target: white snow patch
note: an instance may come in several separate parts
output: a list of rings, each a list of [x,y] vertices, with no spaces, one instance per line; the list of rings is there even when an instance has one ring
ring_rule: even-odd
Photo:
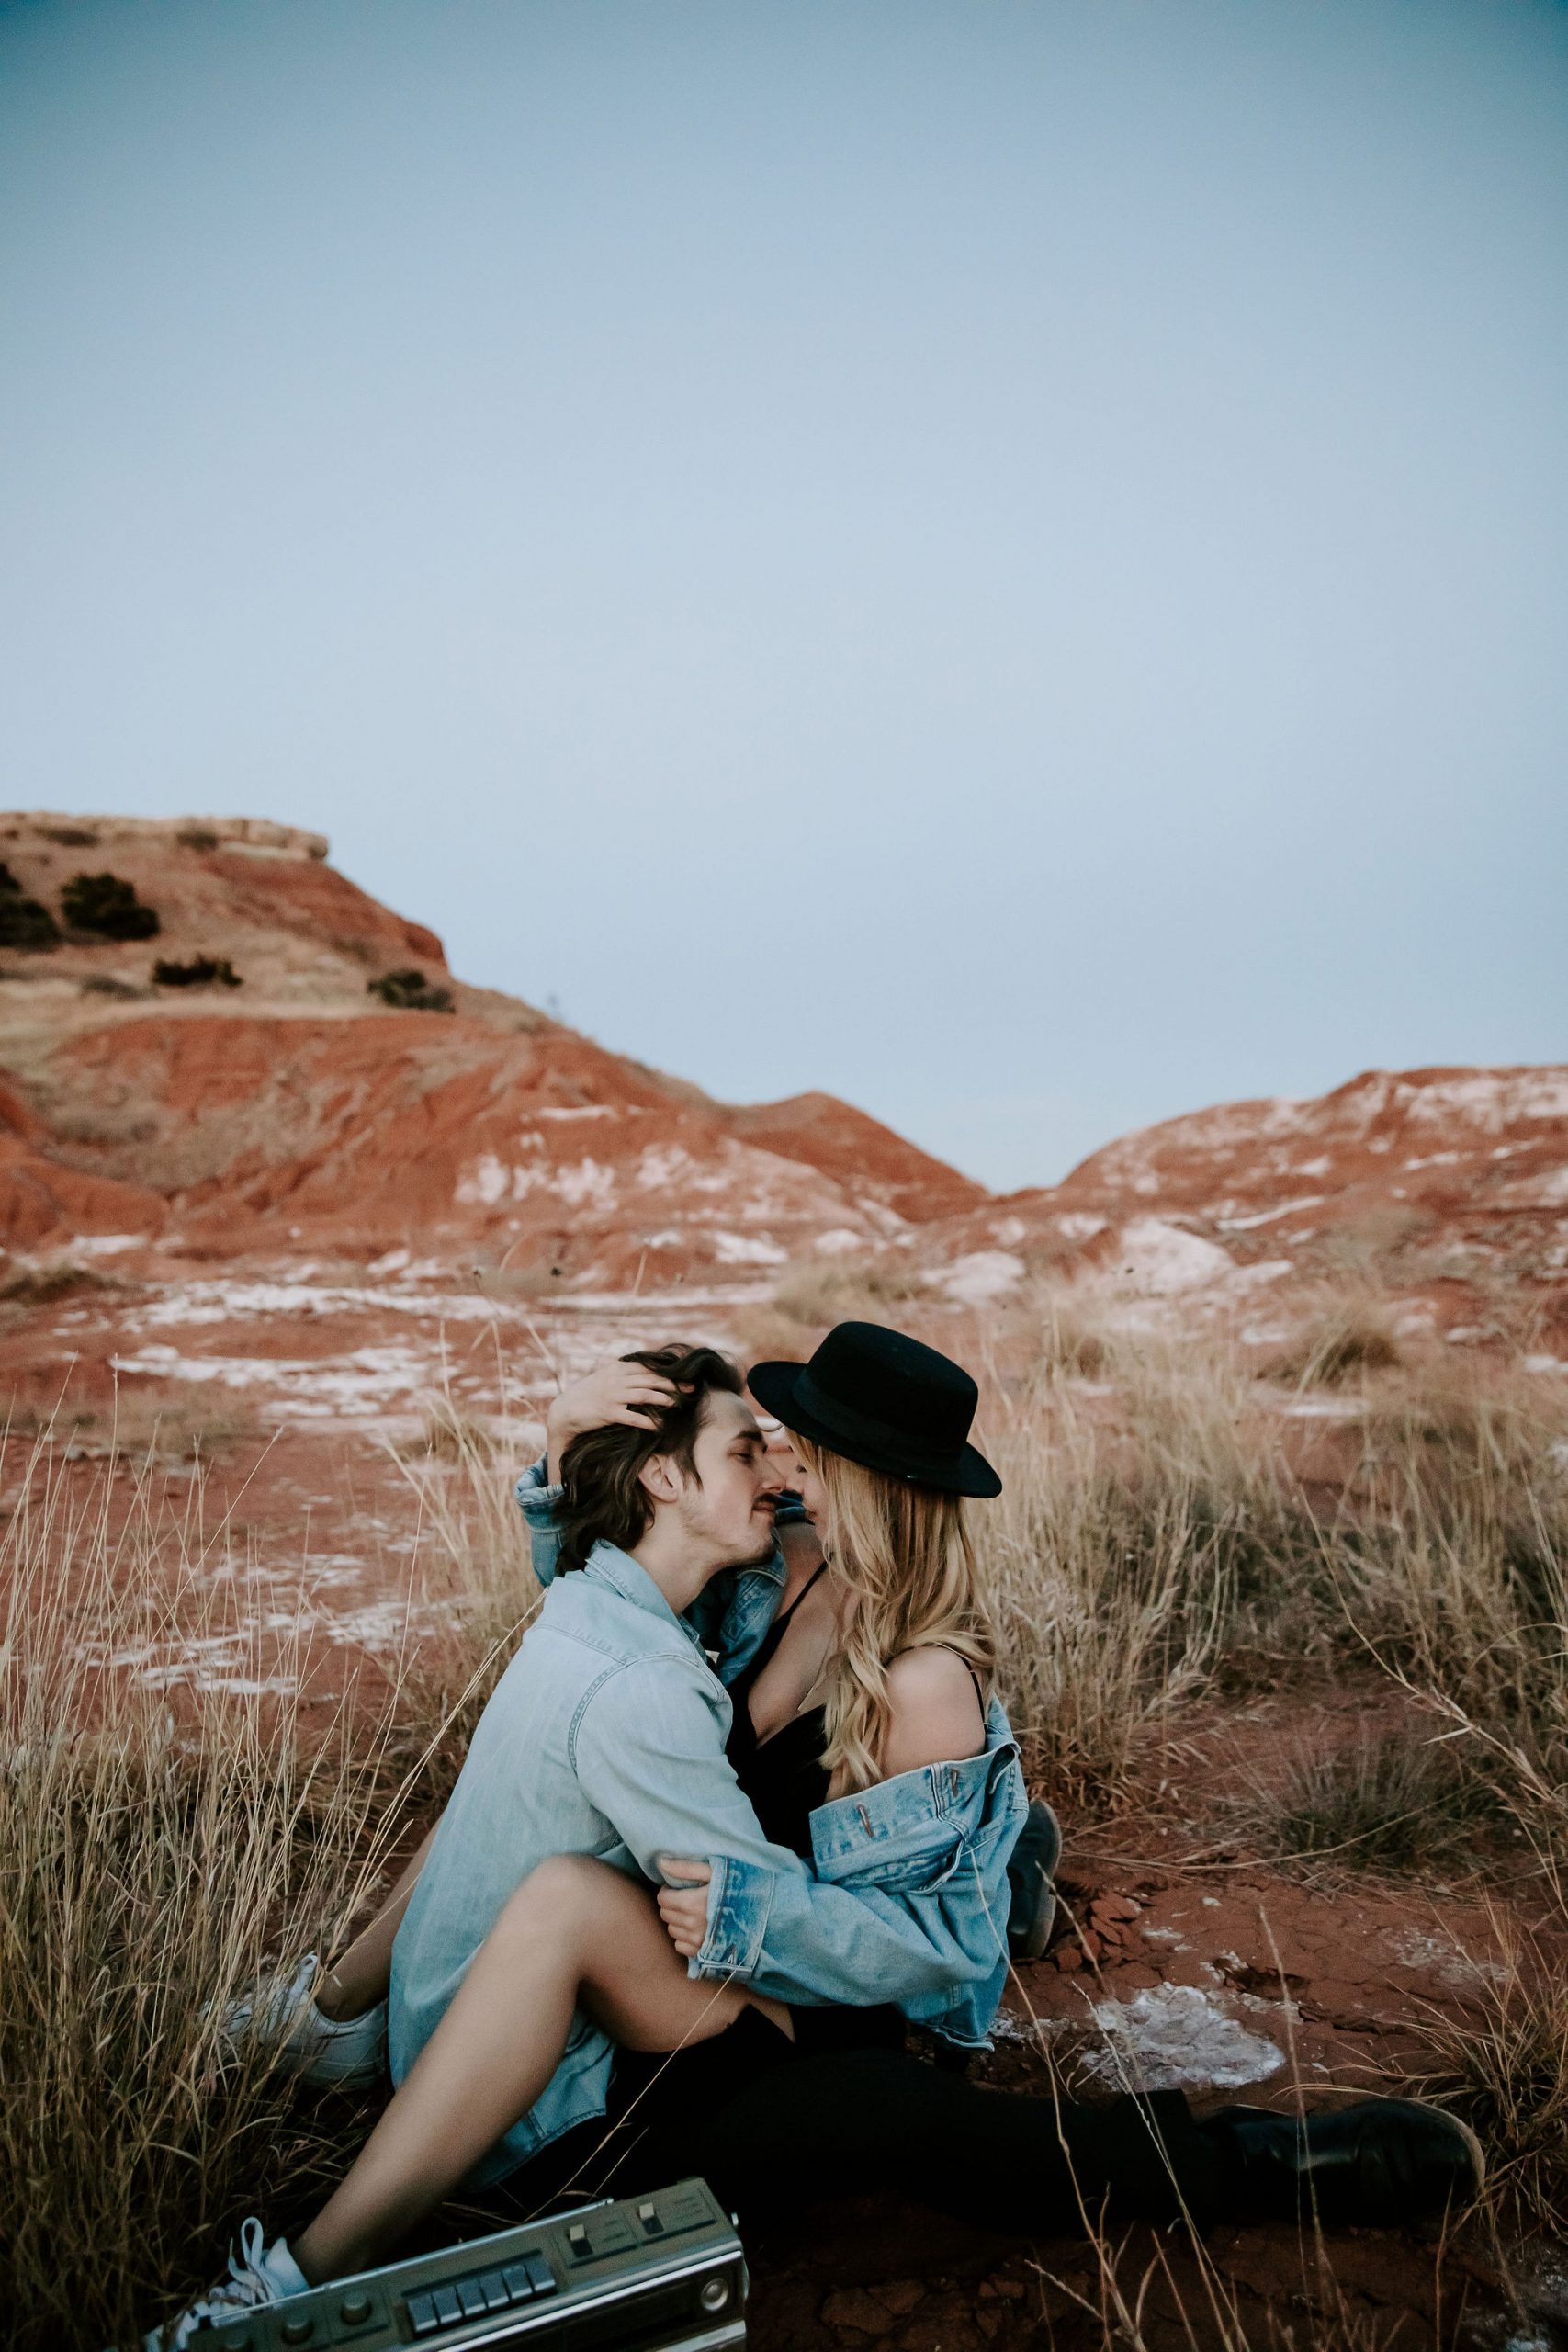
[[[1085,2071],[1099,2083],[1149,2091],[1168,2088],[1235,2088],[1267,2080],[1285,2065],[1285,2052],[1271,2041],[1245,2028],[1210,1994],[1197,1986],[1163,1984],[1139,1992],[1130,2003],[1106,2001],[1093,2005],[1092,2015],[1106,2047],[1089,2055]]]
[[[1102,1217],[1081,1212],[1059,1214],[1054,1221],[1058,1231],[1065,1238],[1071,1240],[1088,1240],[1105,1229],[1107,1221]]]
[[[1232,1290],[1246,1292],[1267,1285],[1295,1272],[1294,1262],[1286,1257],[1255,1262],[1249,1266],[1235,1268],[1228,1278],[1228,1285]]]
[[[1121,1274],[1144,1291],[1167,1294],[1201,1288],[1234,1272],[1234,1262],[1225,1250],[1216,1244],[1156,1217],[1133,1219],[1123,1229],[1116,1262]]]
[[[768,1265],[778,1265],[786,1262],[788,1252],[766,1238],[743,1236],[719,1229],[713,1236],[715,1253],[718,1262],[725,1264],[751,1263]]]
[[[314,1419],[372,1416],[385,1409],[389,1396],[416,1394],[431,1385],[437,1366],[410,1349],[394,1346],[361,1348],[346,1357],[311,1361],[181,1356],[172,1346],[149,1343],[133,1355],[110,1358],[111,1368],[119,1374],[197,1383],[210,1381],[235,1389],[269,1388],[281,1392],[279,1403],[267,1408],[276,1415]]]
[[[1497,1961],[1474,1957],[1451,1939],[1408,1927],[1398,1935],[1393,1947],[1395,1959],[1406,1967],[1429,1970],[1446,1984],[1457,1988],[1473,1987],[1481,1982],[1506,1983],[1509,1973],[1506,1965]]]
[[[590,1157],[584,1157],[579,1163],[559,1169],[555,1176],[553,1188],[568,1204],[576,1207],[590,1205],[600,1210],[608,1209],[614,1203],[616,1187],[614,1169],[598,1163]]]
[[[511,1172],[494,1153],[485,1153],[468,1170],[459,1174],[454,1196],[458,1204],[492,1206],[506,1197],[511,1188]]]
[[[133,1329],[220,1324],[247,1317],[277,1315],[362,1315],[373,1308],[459,1322],[493,1320],[494,1301],[458,1294],[434,1295],[408,1286],[378,1288],[319,1284],[299,1280],[276,1281],[220,1278],[169,1285],[159,1295],[127,1319]],[[449,1272],[438,1265],[409,1268],[409,1274]]]
[[[78,1256],[108,1256],[148,1246],[149,1237],[138,1234],[116,1235],[74,1236],[69,1245],[71,1254]]]
[[[558,1121],[593,1120],[603,1118],[614,1118],[619,1115],[618,1106],[606,1104],[589,1104],[589,1105],[536,1108],[530,1114],[540,1119]]]
[[[998,1298],[1016,1287],[1025,1272],[1023,1261],[1013,1252],[999,1250],[969,1253],[954,1261],[941,1277],[942,1285],[950,1298],[969,1305],[981,1305]]]
[[[398,1247],[386,1251],[369,1264],[366,1272],[376,1276],[388,1275],[404,1271],[410,1263],[411,1252],[407,1247]]]
[[[646,1146],[637,1163],[636,1181],[641,1189],[654,1189],[666,1186],[685,1173],[694,1164],[691,1154],[682,1145]]]
[[[1321,1205],[1326,1195],[1308,1195],[1296,1197],[1275,1207],[1246,1215],[1226,1216],[1215,1220],[1224,1230],[1248,1230],[1316,1205]]]
[[[1028,1227],[1024,1221],[1015,1216],[1005,1218],[992,1227],[992,1236],[997,1244],[1003,1249],[1014,1249],[1028,1238]]]
[[[823,1256],[845,1255],[861,1250],[864,1246],[864,1236],[848,1227],[830,1227],[816,1236],[814,1246],[817,1254]]]

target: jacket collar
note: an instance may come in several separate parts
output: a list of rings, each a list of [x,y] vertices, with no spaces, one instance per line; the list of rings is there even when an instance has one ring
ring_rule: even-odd
[[[613,1590],[623,1599],[676,1628],[700,1650],[701,1645],[692,1627],[673,1611],[657,1584],[632,1556],[602,1538],[594,1544],[581,1572],[590,1584]]]

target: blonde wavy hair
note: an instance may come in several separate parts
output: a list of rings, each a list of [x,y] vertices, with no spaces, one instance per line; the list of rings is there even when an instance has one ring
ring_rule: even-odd
[[[851,1596],[839,1647],[828,1669],[824,1763],[852,1792],[878,1781],[891,1721],[886,1669],[895,1657],[926,1646],[955,1650],[973,1667],[987,1695],[994,1679],[998,1644],[961,1498],[871,1471],[791,1431],[798,1455],[821,1481],[827,1498],[827,1524],[818,1532],[833,1572]]]

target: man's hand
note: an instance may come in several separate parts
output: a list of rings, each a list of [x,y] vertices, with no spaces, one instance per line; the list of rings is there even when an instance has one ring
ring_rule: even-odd
[[[574,1436],[616,1423],[649,1430],[657,1425],[649,1408],[665,1409],[675,1401],[677,1392],[673,1383],[642,1365],[614,1359],[561,1391],[551,1404],[547,1417],[547,1477],[552,1484],[559,1483],[561,1456]]]
[[[707,1862],[660,1856],[660,1868],[669,1877],[695,1883],[663,1887],[656,1897],[662,1922],[678,1953],[688,1960],[696,1956],[707,1933],[707,1899],[712,1872]]]

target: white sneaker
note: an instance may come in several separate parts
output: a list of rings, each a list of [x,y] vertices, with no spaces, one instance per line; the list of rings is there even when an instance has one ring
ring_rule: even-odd
[[[249,1993],[231,2001],[223,2014],[221,2030],[229,2048],[236,2054],[265,2041],[279,2068],[321,2085],[368,2084],[384,2080],[387,2070],[387,2005],[384,1999],[353,2020],[331,2020],[317,2007],[312,1994],[321,1970],[316,1953],[307,1953],[290,1977],[264,1976]]]
[[[238,2260],[231,2247],[228,2262],[229,2276],[175,2319],[145,2334],[142,2352],[185,2352],[203,2324],[218,2326],[229,2317],[310,2291],[310,2286],[282,2237],[266,2248],[260,2221],[251,2217],[243,2224]]]

